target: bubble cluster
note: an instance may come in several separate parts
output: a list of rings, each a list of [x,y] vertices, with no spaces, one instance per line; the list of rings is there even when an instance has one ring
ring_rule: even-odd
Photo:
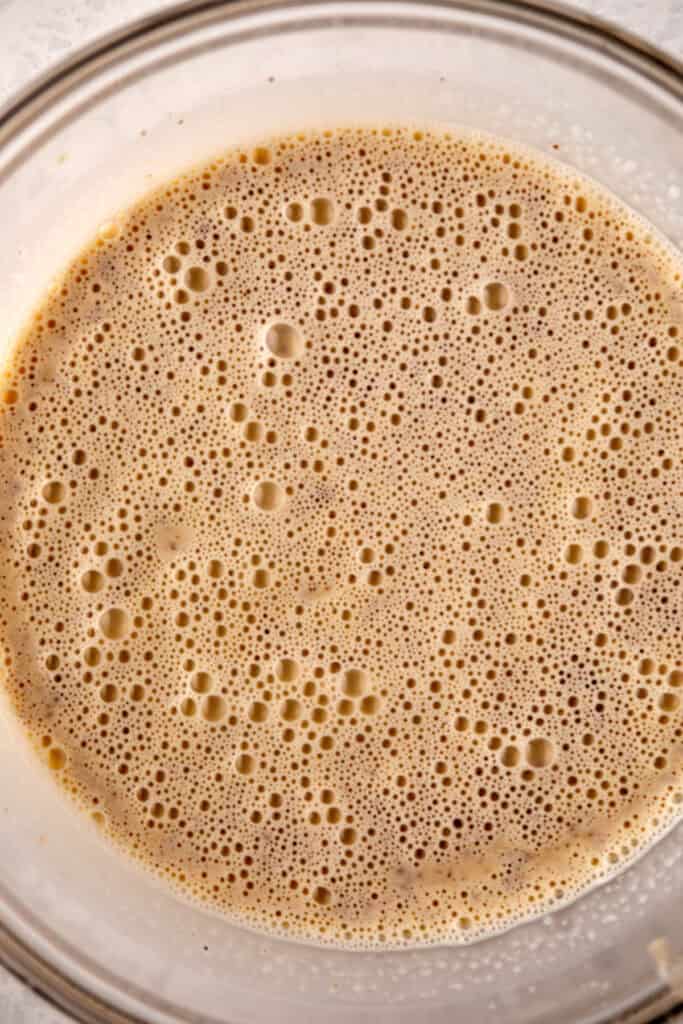
[[[561,166],[497,140],[402,128],[305,133],[225,156],[162,187],[97,235],[36,312],[5,370],[0,415],[0,623],[7,690],[40,758],[109,838],[188,897],[270,932],[357,948],[471,941],[558,905],[629,861],[679,815],[683,801],[682,458],[683,275],[679,258],[618,201]]]

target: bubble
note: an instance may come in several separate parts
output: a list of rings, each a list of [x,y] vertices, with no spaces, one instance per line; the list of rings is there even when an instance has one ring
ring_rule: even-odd
[[[263,438],[263,432],[264,434],[263,426],[257,421],[250,421],[245,425],[244,432],[244,436],[247,441],[252,442],[260,442]]]
[[[275,673],[278,679],[283,682],[294,682],[300,677],[300,667],[294,659],[284,658],[277,662],[275,669]]]
[[[187,717],[194,717],[197,711],[197,706],[195,700],[189,697],[185,697],[180,704],[180,710],[183,715]]]
[[[59,504],[63,502],[66,493],[64,485],[57,481],[50,481],[43,486],[42,493],[44,500],[50,504]]]
[[[488,283],[484,288],[484,302],[487,308],[492,311],[499,311],[505,308],[509,302],[509,293],[508,289],[504,284],[497,282]]]
[[[253,162],[257,165],[261,166],[265,166],[271,163],[272,157],[271,150],[267,147],[260,146],[255,148],[252,155]]]
[[[488,523],[495,525],[502,523],[504,518],[504,507],[499,503],[495,502],[488,505],[486,512],[486,519]]]
[[[185,286],[192,291],[200,293],[206,291],[210,285],[210,278],[208,273],[205,268],[198,266],[192,266],[186,272],[184,279]]]
[[[283,702],[280,712],[281,717],[286,721],[295,721],[301,717],[302,710],[300,702],[297,699],[289,698]]]
[[[272,512],[281,509],[285,501],[285,493],[282,487],[274,481],[262,481],[257,484],[252,493],[252,499],[256,507],[263,511]]]
[[[123,573],[123,564],[119,558],[110,558],[105,564],[105,573],[111,578],[118,578]]]
[[[66,756],[63,750],[57,747],[53,747],[49,750],[48,757],[48,764],[51,770],[57,772],[63,770],[66,765]]]
[[[238,774],[245,776],[251,775],[253,773],[255,766],[254,760],[252,756],[248,754],[240,754],[235,763],[235,768]]]
[[[377,714],[380,708],[380,702],[378,698],[372,694],[363,698],[360,702],[360,711],[366,715],[373,715]]]
[[[96,593],[102,590],[105,581],[103,576],[99,571],[93,570],[87,570],[81,578],[81,587],[88,593]]]
[[[346,696],[353,697],[359,697],[364,694],[367,686],[367,679],[366,675],[362,670],[356,669],[349,669],[344,672],[342,684],[342,691]]]
[[[227,713],[227,708],[225,700],[220,696],[212,694],[204,698],[201,705],[201,712],[202,716],[206,721],[214,723],[223,719]]]
[[[313,894],[313,899],[318,905],[326,907],[330,905],[332,901],[332,898],[330,890],[322,886],[315,887]]]
[[[249,710],[249,719],[254,722],[260,723],[265,721],[268,716],[268,705],[261,701],[254,701]]]
[[[570,565],[579,565],[583,559],[583,550],[580,544],[573,543],[568,546],[565,551],[565,559]]]
[[[552,762],[554,758],[554,750],[553,745],[549,740],[542,738],[536,738],[529,741],[526,747],[525,755],[527,763],[534,768],[543,768],[549,766]]]
[[[286,216],[291,222],[296,223],[302,221],[304,213],[303,206],[297,202],[292,202],[286,206]]]
[[[130,626],[128,614],[123,609],[117,608],[111,608],[100,616],[99,623],[99,627],[103,635],[110,640],[117,640],[123,638],[128,634]]]
[[[578,496],[573,499],[571,507],[571,513],[575,518],[581,520],[586,519],[592,514],[592,503],[591,499],[585,496]]]
[[[311,219],[316,225],[325,226],[331,224],[334,218],[334,204],[329,198],[319,197],[312,200],[311,205]]]
[[[165,271],[170,274],[177,274],[182,265],[180,259],[172,254],[164,258],[162,265]]]
[[[267,569],[257,569],[253,574],[252,580],[253,586],[257,589],[265,589],[271,585],[271,575]]]
[[[94,646],[90,646],[85,649],[83,657],[86,665],[90,667],[95,667],[101,662],[101,654],[100,649]]]
[[[391,214],[391,220],[392,226],[395,230],[402,231],[406,229],[408,222],[407,214],[401,208],[395,208]]]
[[[230,410],[230,416],[233,421],[237,423],[245,421],[247,418],[249,410],[244,403],[236,402],[231,405]]]
[[[199,694],[204,694],[210,692],[212,685],[212,680],[210,674],[200,670],[193,675],[190,681],[190,685],[193,691]]]
[[[501,754],[501,762],[506,767],[513,767],[517,766],[520,760],[520,753],[518,748],[512,745],[504,747]]]
[[[270,353],[278,359],[291,360],[300,358],[304,350],[304,343],[302,335],[298,328],[290,324],[280,322],[272,325],[266,330],[265,339],[266,346]]]

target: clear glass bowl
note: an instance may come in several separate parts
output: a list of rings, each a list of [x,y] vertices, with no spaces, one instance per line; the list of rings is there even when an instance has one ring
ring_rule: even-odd
[[[182,4],[101,41],[31,86],[0,113],[0,207],[3,212],[4,286],[0,345],[7,346],[47,284],[102,220],[164,178],[230,145],[291,129],[345,122],[445,122],[485,129],[533,144],[599,179],[683,247],[683,69],[639,42],[550,5],[481,0],[271,2]],[[652,1020],[683,993],[683,826],[673,831],[630,870],[563,910],[473,947],[367,954],[325,950],[263,938],[183,903],[110,848],[57,792],[16,732],[10,715],[0,715],[0,958],[83,1022],[162,1024],[277,1021],[378,1022],[580,1022]]]

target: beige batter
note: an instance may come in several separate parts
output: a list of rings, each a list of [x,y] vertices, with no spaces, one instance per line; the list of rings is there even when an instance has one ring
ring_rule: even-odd
[[[112,840],[190,897],[249,925],[320,942],[370,948],[471,940],[546,910],[614,872],[665,829],[682,809],[683,557],[683,269],[680,259],[613,197],[560,165],[494,140],[394,129],[337,131],[289,138],[226,157],[168,184],[102,231],[45,299],[13,353],[2,387],[0,627],[8,693],[38,753]]]

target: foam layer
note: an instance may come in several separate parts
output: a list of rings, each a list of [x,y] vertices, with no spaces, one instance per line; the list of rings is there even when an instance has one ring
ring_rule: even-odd
[[[683,655],[681,582],[683,283],[681,261],[618,201],[563,167],[495,140],[395,129],[339,131],[280,140],[224,158],[172,183],[105,228],[45,300],[11,358],[2,391],[0,623],[9,695],[38,752],[66,788],[116,843],[187,895],[252,926],[320,942],[379,947],[477,939],[567,900],[634,857],[681,813]]]

